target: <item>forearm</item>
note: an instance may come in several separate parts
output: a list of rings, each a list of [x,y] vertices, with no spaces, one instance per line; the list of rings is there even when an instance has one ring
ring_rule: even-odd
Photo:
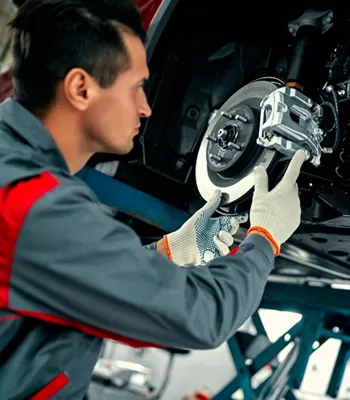
[[[166,245],[164,238],[163,238],[156,242],[153,242],[150,244],[143,246],[148,250],[157,251],[157,252],[162,254],[166,256],[168,256],[168,253]]]
[[[216,258],[207,264],[208,268],[190,269],[189,275],[200,278],[195,282],[191,282],[194,291],[200,292],[199,288],[207,287],[206,298],[202,300],[206,310],[200,321],[207,321],[208,329],[212,329],[212,347],[216,347],[231,337],[248,318],[255,312],[259,305],[270,273],[274,267],[275,258],[271,247],[267,241],[259,235],[252,234],[240,245],[235,255]],[[201,303],[198,299],[195,303],[187,300],[188,304],[197,305]],[[204,277],[207,273],[210,277],[207,281]],[[191,314],[195,314],[193,308]]]
[[[250,235],[258,235],[262,237],[268,242],[272,249],[275,255],[278,251],[278,249],[274,243],[267,234],[261,231],[254,229],[252,229],[249,234]]]
[[[159,251],[157,247],[158,242],[152,242],[152,243],[142,246],[148,250],[155,251]]]

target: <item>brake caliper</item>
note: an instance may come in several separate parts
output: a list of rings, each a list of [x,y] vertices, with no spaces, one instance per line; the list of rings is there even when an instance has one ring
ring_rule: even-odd
[[[267,148],[273,148],[290,157],[299,149],[305,150],[309,156],[309,160],[314,166],[319,166],[321,162],[321,156],[323,152],[327,152],[327,150],[322,148],[321,143],[324,138],[324,132],[320,127],[320,123],[323,113],[321,106],[314,102],[296,89],[289,87],[281,87],[271,93],[264,98],[261,103],[261,111],[259,131],[257,142],[260,145]]]

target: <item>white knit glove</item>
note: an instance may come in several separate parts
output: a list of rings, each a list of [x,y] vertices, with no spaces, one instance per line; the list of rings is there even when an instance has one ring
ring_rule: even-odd
[[[280,251],[280,245],[290,238],[300,224],[301,218],[301,209],[298,191],[298,187],[296,181],[300,173],[301,167],[306,158],[304,151],[299,149],[293,157],[283,178],[273,190],[268,193],[268,176],[266,170],[262,167],[255,167],[255,189],[250,214],[250,223],[251,227],[248,231],[248,234],[254,231],[259,231],[266,234],[275,246],[277,251],[276,256]]]
[[[222,196],[221,192],[217,190],[212,198],[199,210],[178,230],[163,237],[164,238],[168,253],[169,258],[175,263],[181,266],[189,264],[200,266],[217,257],[228,254],[234,241],[233,236],[239,228],[239,224],[248,221],[248,214],[241,214],[233,217],[225,216],[215,218],[211,218],[214,213],[220,204]]]

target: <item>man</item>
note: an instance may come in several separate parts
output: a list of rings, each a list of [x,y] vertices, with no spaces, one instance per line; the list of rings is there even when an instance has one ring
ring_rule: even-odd
[[[73,176],[95,152],[129,153],[140,125],[140,119],[151,114],[142,86],[149,75],[143,43],[145,35],[137,9],[127,0],[27,0],[11,23],[14,34],[14,58],[13,75],[15,99],[6,99],[0,106],[0,372],[0,398],[4,400],[64,398],[79,400],[85,393],[104,338],[110,338],[134,346],[164,346],[194,349],[212,349],[227,340],[258,307],[266,282],[282,243],[290,237],[300,224],[300,207],[296,182],[304,157],[303,152],[297,153],[279,185],[269,193],[266,170],[258,168],[248,236],[234,256],[229,250],[237,224],[232,220],[210,218],[220,203],[221,193],[217,194],[178,231],[165,236],[156,246],[158,251],[142,247],[139,238],[130,228],[115,220],[110,212],[100,205],[89,188]]]

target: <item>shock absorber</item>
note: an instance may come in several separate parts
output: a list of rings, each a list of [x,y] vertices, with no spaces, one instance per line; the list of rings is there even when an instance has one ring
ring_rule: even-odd
[[[287,25],[290,33],[295,36],[295,44],[293,56],[289,68],[286,79],[286,86],[293,87],[303,92],[305,85],[312,81],[313,73],[313,67],[316,53],[318,48],[319,38],[333,26],[333,14],[331,10],[324,11],[306,10],[300,17],[292,21]]]
[[[318,42],[320,35],[320,31],[317,27],[310,25],[304,25],[299,28],[296,34],[296,40],[294,52],[287,76],[286,81],[286,86],[293,87],[303,92],[305,86],[311,79],[313,61]]]

